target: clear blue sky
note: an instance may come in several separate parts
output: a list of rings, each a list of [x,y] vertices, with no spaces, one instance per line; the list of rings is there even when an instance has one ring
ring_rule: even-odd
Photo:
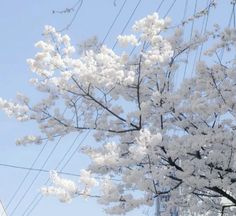
[[[35,55],[36,51],[34,47],[34,43],[41,39],[41,35],[44,25],[48,24],[54,26],[58,29],[65,27],[70,21],[72,14],[52,14],[52,10],[62,10],[66,8],[70,8],[77,0],[62,0],[58,1],[54,0],[5,0],[1,2],[0,27],[1,31],[0,42],[0,96],[9,99],[14,99],[16,92],[20,91],[29,95],[34,98],[37,98],[37,93],[29,86],[28,81],[31,75],[26,63],[26,59]],[[82,7],[77,16],[75,21],[69,30],[65,32],[71,36],[72,40],[75,44],[87,38],[95,35],[102,40],[124,0],[116,0],[117,7],[113,5],[113,0],[84,0]],[[13,164],[30,167],[34,159],[42,147],[33,145],[25,147],[18,147],[14,144],[16,139],[30,133],[37,132],[37,127],[33,124],[22,124],[8,118],[0,111],[0,163]],[[56,199],[44,197],[39,204],[31,214],[32,216],[53,215],[63,216],[66,215],[74,216],[83,215],[88,215],[105,216],[101,206],[96,204],[95,200],[84,200],[79,198],[74,200],[71,204],[60,204]],[[19,184],[24,177],[26,171],[2,167],[0,166],[0,199],[5,205],[14,193]],[[116,35],[119,34],[136,5],[139,0],[128,0],[126,5],[121,15],[107,39],[105,43],[111,46],[114,44]],[[33,198],[44,181],[48,178],[48,174],[42,173],[13,215],[19,216],[23,213]],[[45,167],[47,169],[54,169],[56,165],[73,141],[74,135],[63,139]],[[155,11],[162,0],[143,0],[137,9],[127,30],[135,20]],[[85,167],[87,163],[86,158],[80,154],[76,154],[70,162],[65,171],[78,173],[80,168]],[[34,177],[38,173],[32,172],[29,177],[7,210],[8,213],[11,213],[29,185]],[[182,18],[183,14],[185,0],[177,0],[169,15],[173,16],[175,21]],[[209,23],[216,22],[229,19],[230,9],[223,6],[221,13],[211,16]],[[52,141],[46,148],[35,167],[39,169],[46,158],[49,151],[56,144]],[[165,0],[160,10],[160,14],[164,15],[174,0]],[[193,13],[193,0],[189,0],[187,14]],[[131,215],[143,215],[142,210],[128,214]],[[91,142],[90,137],[85,143]],[[198,8],[202,8],[202,4]]]

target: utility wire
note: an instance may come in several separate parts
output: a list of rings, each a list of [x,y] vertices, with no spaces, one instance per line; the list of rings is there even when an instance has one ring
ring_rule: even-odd
[[[233,3],[232,10],[228,23],[228,28],[230,28],[232,21],[233,19],[233,26],[235,29],[235,3]],[[221,60],[219,61],[222,61],[224,54],[225,50],[224,46],[221,51],[219,59]]]
[[[110,33],[110,32],[114,26],[123,9],[124,9],[124,7],[127,2],[127,0],[125,0],[122,5],[115,18],[109,28],[103,40],[102,39],[102,43],[103,45],[106,39]]]
[[[20,166],[9,164],[0,163],[0,166],[8,168],[18,169],[22,170],[33,171],[38,171],[46,173],[49,173],[50,171],[51,170],[36,168],[27,167],[23,166]],[[61,171],[57,172],[64,175],[74,176],[78,176],[77,177],[81,175],[73,173],[67,172],[59,172]]]
[[[170,12],[174,6],[177,0],[174,0],[170,7],[169,8],[164,16],[164,18],[167,17]]]
[[[26,208],[22,215],[23,216],[29,216],[31,213],[37,206],[39,204],[43,197],[39,191],[34,197],[30,203]],[[44,185],[47,185],[49,181],[49,177],[44,183]],[[37,199],[37,202],[35,202],[36,201]],[[32,207],[31,209],[29,208]],[[35,203],[34,205],[34,201]]]
[[[190,52],[188,49],[187,54],[186,62],[183,76],[183,80],[185,78],[188,65],[189,56],[189,52]],[[190,40],[191,42],[194,28],[194,21],[195,23],[194,18],[192,21],[192,22],[190,34]],[[193,14],[193,18],[194,16],[196,14],[197,6],[197,0],[195,0],[194,9]]]
[[[37,206],[41,201],[43,197],[44,196],[39,193],[37,193],[33,199],[27,207],[22,216],[29,216],[31,213]],[[91,132],[91,129],[87,131],[87,132],[83,138],[75,149],[65,163],[61,168],[59,172],[59,173],[63,173],[63,171],[68,164],[76,153],[77,153]],[[55,169],[57,170],[58,168],[64,160],[65,159],[65,155],[67,155],[69,151],[66,152],[66,153],[57,165]],[[72,144],[72,146],[70,148],[74,145],[78,137],[76,137]],[[47,185],[50,179],[48,178],[44,185]],[[120,180],[114,179],[113,178],[110,180],[118,181]],[[30,209],[30,211],[28,213],[26,212]],[[36,203],[33,205],[33,204],[36,200]],[[31,209],[30,208],[31,206],[34,206]],[[104,179],[102,178],[100,177],[100,179]],[[41,196],[40,198],[38,197]]]
[[[183,22],[185,20],[188,6],[188,0],[185,0],[184,12],[182,20]]]
[[[7,205],[6,209],[7,209],[14,199],[22,187],[24,183],[28,177],[31,171],[32,170],[28,170],[28,171],[24,177],[21,182],[18,186],[16,190],[12,196],[10,200]],[[45,149],[46,145],[47,147],[48,141],[47,139],[41,150],[37,155],[34,161],[33,162],[30,167],[32,169]],[[67,109],[66,107],[63,112],[63,116],[64,115]]]
[[[0,163],[0,166],[8,168],[23,170],[38,171],[46,173],[48,173],[52,170],[44,169],[36,168],[32,168],[28,167],[15,165],[11,164],[8,164]],[[78,177],[82,176],[80,174],[72,173],[70,172],[58,171],[59,174],[64,175]],[[102,177],[96,177],[96,176],[93,178],[98,179],[106,179],[108,178]],[[111,180],[118,181],[119,181],[121,180],[115,179],[112,178]]]
[[[188,6],[188,0],[185,0],[184,8],[183,12],[182,23],[183,23],[186,17]],[[185,65],[184,76],[185,78],[185,73],[187,68],[188,60],[188,52],[190,51],[187,51],[187,57]],[[178,80],[178,73],[176,73],[173,78],[174,81],[172,81],[176,83]],[[193,12],[193,16],[195,13],[195,12]],[[190,41],[191,39],[191,37],[193,36],[190,36]],[[191,29],[191,33],[192,35],[192,30]],[[193,10],[195,11],[197,9]],[[196,6],[195,7],[196,9]],[[178,25],[177,26],[178,28]]]
[[[158,6],[155,11],[158,12],[160,9],[165,0],[162,0],[160,4]]]
[[[63,159],[64,161],[66,157],[74,146],[76,145],[76,141],[77,141],[80,135],[79,133],[75,138],[74,140],[66,152],[63,156],[59,163],[57,164],[57,168],[60,166],[63,161]]]
[[[36,207],[38,206],[41,201],[43,197],[42,194],[40,197],[40,194],[37,194],[37,196],[35,196],[31,203],[32,203],[29,207],[29,208],[27,208],[25,212],[24,212],[22,216],[26,216],[25,215],[27,216],[31,215],[31,214]],[[30,208],[31,206],[34,202],[34,204],[30,210]],[[28,214],[26,215],[26,214],[28,210]]]
[[[15,192],[14,192],[6,206],[6,211],[18,193],[22,187],[24,183],[28,177],[30,173],[30,172],[33,168],[36,163],[43,152],[48,142],[47,140],[46,142],[43,146],[39,153],[37,155],[30,167],[30,168],[27,173],[26,173],[24,177],[18,186]],[[0,215],[3,216],[3,214]]]
[[[88,130],[86,134],[85,135],[76,148],[67,160],[60,170],[61,170],[61,171],[65,169],[65,168],[74,156],[79,150],[83,144],[84,142],[87,138],[91,132],[91,130]]]
[[[77,135],[72,143],[69,148],[63,156],[62,158],[57,165],[55,169],[56,169],[60,166],[62,162],[65,158],[69,152],[75,144],[79,136],[80,135]],[[32,204],[35,200],[35,197],[40,195],[40,193],[38,193],[31,202],[28,206],[27,208],[26,206],[26,209],[23,214],[24,216],[25,214],[28,210]],[[47,184],[49,180],[49,177],[48,180],[43,184]],[[62,172],[62,171],[63,170],[59,171]]]
[[[39,170],[38,172],[34,178],[33,179],[31,183],[26,190],[21,198],[18,202],[15,207],[12,211],[10,215],[10,216],[13,215],[21,203],[32,187],[35,182],[39,176],[41,172]],[[62,138],[62,135],[58,140],[57,142],[52,149],[46,159],[43,164],[40,168],[40,169],[44,169],[44,168],[46,165],[52,154],[54,153]]]
[[[211,3],[210,0],[207,1],[208,8],[206,17],[205,15],[202,23],[201,34],[202,35],[204,35],[206,33],[209,17],[210,10],[211,6],[210,8]],[[197,60],[198,50],[199,49],[197,49],[194,59],[193,65],[191,73],[191,78],[193,75],[193,74]],[[198,59],[199,61],[201,58],[203,47],[204,42],[201,43],[199,58]]]
[[[122,30],[120,34],[121,36],[123,34],[127,27],[133,17],[133,16],[135,13],[142,0],[139,0],[131,14]],[[116,41],[113,46],[112,49],[113,51],[116,46],[118,42],[117,38]]]
[[[208,0],[209,4],[207,13],[205,25],[203,33],[204,35],[206,32],[208,23],[210,10],[211,7],[209,6],[211,5],[209,1],[210,0]],[[199,59],[200,61],[201,57],[204,44],[203,42],[200,49]]]
[[[22,216],[28,216],[37,206],[41,200],[43,196],[39,193],[37,193],[33,199],[27,207]],[[74,151],[70,157],[66,162],[62,168],[61,168],[59,172],[62,172],[63,170],[74,155],[79,149],[85,140],[88,136],[90,134],[91,130],[88,130],[84,137],[83,138],[80,142],[77,147]],[[56,171],[61,164],[65,158],[65,155],[60,161],[55,168]],[[48,183],[50,179],[48,178],[46,182],[45,181],[44,185],[48,184]],[[35,205],[32,204],[38,199],[37,204]],[[29,210],[31,206],[33,206],[30,211],[26,214],[28,210]],[[76,137],[73,143],[77,140],[77,137]],[[41,196],[41,197],[39,200],[38,197]]]
[[[77,9],[76,9],[74,14],[70,22],[68,22],[70,23],[58,32],[62,32],[69,29],[71,27],[75,20],[78,14],[78,13],[82,6],[83,2],[83,0],[78,0],[74,6],[72,7],[75,8],[77,7]]]
[[[6,213],[6,209],[3,204],[1,200],[0,199],[0,204],[2,208],[1,209],[3,210],[3,214],[1,215],[8,215]]]

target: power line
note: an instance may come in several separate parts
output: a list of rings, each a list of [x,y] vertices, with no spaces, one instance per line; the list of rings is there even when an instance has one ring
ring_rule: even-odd
[[[33,185],[37,179],[41,172],[39,170],[38,172],[31,183],[26,190],[21,198],[18,202],[15,207],[12,211],[10,215],[10,216],[13,215],[23,200],[30,190]],[[41,167],[40,168],[40,169],[44,169],[44,168],[46,164],[50,158],[52,154],[53,154],[56,149],[62,138],[62,135],[58,140],[54,147],[53,148],[50,152],[48,156]]]
[[[91,132],[91,130],[88,130],[87,132],[81,141],[78,145],[77,147],[68,159],[63,166],[62,165],[61,171],[67,166],[70,161],[79,150],[80,148],[83,144],[83,143],[87,138]]]
[[[207,10],[207,14],[206,17],[205,15],[202,23],[201,34],[202,35],[204,35],[206,32],[207,27],[208,23],[209,16],[211,3],[210,0],[208,0],[207,3],[208,7]],[[197,60],[199,46],[196,51],[196,53],[194,59],[193,65],[191,73],[191,78],[193,75],[193,74]],[[200,61],[202,53],[203,45],[204,41],[203,43],[202,41],[200,49],[199,59]]]
[[[15,192],[14,192],[6,206],[6,211],[10,205],[20,190],[26,180],[29,175],[31,170],[34,166],[38,160],[45,148],[48,142],[47,140],[46,143],[45,143],[40,151],[31,165],[30,168],[20,183],[17,188]],[[0,215],[2,216],[2,214]]]
[[[211,5],[209,1],[210,0],[208,0],[209,6],[208,7],[207,14],[206,18],[205,25],[203,33],[204,35],[206,32],[208,23],[210,10],[210,5]],[[203,42],[200,49],[199,59],[200,61],[201,57],[203,48]]]
[[[60,161],[57,165],[57,169],[58,168],[69,153],[74,146],[75,146],[76,142],[80,135],[79,133],[75,138],[74,140],[67,151],[66,152]]]
[[[109,28],[103,40],[102,39],[102,43],[103,45],[105,41],[108,36],[114,25],[121,13],[124,8],[124,7],[127,2],[127,0],[125,0],[122,5],[115,18]]]
[[[75,144],[79,136],[80,135],[77,135],[67,151],[64,155],[60,161],[57,165],[55,169],[57,169],[60,165],[61,163],[65,158],[69,152]],[[28,210],[32,204],[35,200],[35,198],[34,198],[28,206],[27,208],[26,206],[26,209],[23,214],[24,216],[25,214]],[[47,184],[49,180],[49,177],[48,180],[43,184]],[[39,192],[35,197],[38,196],[37,197],[39,196]],[[62,138],[62,137],[63,136],[59,137]],[[40,170],[42,170],[41,168]]]
[[[120,34],[121,35],[122,35],[130,22],[137,9],[140,4],[142,0],[139,0],[131,14],[127,21]],[[116,41],[113,46],[112,49],[113,51],[116,46],[118,42],[117,38]]]
[[[74,8],[78,7],[77,8],[70,22],[68,22],[70,23],[58,32],[62,32],[69,29],[71,27],[75,20],[78,14],[78,13],[82,6],[83,2],[83,0],[78,0],[74,6],[72,7]]]
[[[2,212],[3,210],[2,215],[6,215],[4,216],[8,215],[6,213],[6,209],[1,200],[0,201],[0,205]]]
[[[32,170],[28,170],[28,171],[17,188],[13,195],[8,203],[7,208],[8,208],[12,201],[13,201],[17,194],[20,190],[26,180],[29,175],[31,171]],[[32,169],[43,152],[45,148],[48,143],[48,139],[47,139],[41,150],[37,155],[35,159],[32,164],[31,163],[30,169]],[[64,115],[67,109],[66,107],[62,113],[64,114],[62,115]]]
[[[230,28],[232,20],[233,20],[233,26],[235,29],[235,4],[234,2],[232,6],[232,10],[228,23],[228,28]],[[220,57],[219,56],[220,61],[222,61],[224,54],[225,50],[224,46],[221,50]]]
[[[160,9],[165,0],[162,0],[160,4],[158,6],[155,11],[158,12]]]
[[[35,196],[31,203],[33,204],[34,202],[34,204],[30,210],[30,207],[31,205],[28,207],[27,208],[25,212],[24,212],[22,216],[26,216],[24,215],[29,216],[32,212],[37,206],[41,201],[43,197],[42,194],[40,197],[40,194],[37,194],[37,196]],[[26,215],[26,213],[28,210],[28,214]]]
[[[195,55],[193,61],[191,73],[191,78],[192,78],[195,67],[195,66],[197,59],[197,58],[199,47],[197,47],[195,53]],[[206,17],[205,15],[202,21],[202,24],[200,33],[202,36],[205,21]],[[207,0],[207,5],[209,1],[210,0]]]
[[[10,168],[23,170],[34,171],[38,171],[46,173],[49,173],[50,171],[51,170],[36,168],[32,168],[23,166],[19,166],[10,164],[6,164],[0,163],[0,166]],[[73,173],[67,172],[59,172],[61,171],[57,172],[64,175],[74,176],[78,176],[77,177],[81,175]]]
[[[167,15],[168,17],[168,15],[174,6],[177,0],[174,0],[170,7],[169,8],[164,16],[164,19]]]
[[[188,67],[189,53],[190,52],[188,49],[187,54],[186,62],[185,66],[183,78],[184,79],[186,74],[187,68]],[[194,18],[192,21],[190,36],[190,42],[192,39],[193,32],[194,26]],[[193,14],[193,18],[194,16],[196,14],[197,6],[197,0],[195,0],[194,9]]]
[[[46,173],[48,173],[52,170],[44,169],[36,168],[32,168],[28,167],[15,165],[11,164],[8,164],[0,163],[0,166],[8,168],[17,169],[23,170],[38,171]],[[82,175],[78,174],[69,172],[59,171],[57,173],[61,174],[62,175],[66,175],[70,176],[79,177]],[[108,178],[102,177],[96,177],[96,176],[93,178],[98,179],[106,179]],[[115,179],[112,178],[111,180],[118,181],[119,181],[121,180]],[[78,148],[77,149],[78,151]]]
[[[43,197],[40,193],[39,191],[34,197],[30,203],[26,208],[22,215],[23,216],[27,215],[26,216],[30,215],[33,210],[35,209],[42,199]],[[49,182],[49,178],[44,182],[44,186],[45,185]],[[32,205],[34,206],[32,207],[30,211],[28,211]],[[33,205],[33,204],[37,199],[37,202]]]
[[[184,12],[182,20],[184,21],[186,17],[187,10],[188,6],[188,0],[185,0]]]
[[[43,196],[40,193],[37,193],[33,199],[27,207],[22,216],[28,216],[29,214],[30,213],[35,209],[41,200]],[[61,169],[60,170],[61,173],[62,171],[66,166],[72,158],[74,155],[79,149],[85,140],[88,136],[90,134],[91,130],[88,130],[84,137],[83,138],[80,142],[77,147],[73,152],[72,154]],[[41,195],[41,198],[38,200],[36,205],[34,205],[28,214],[26,214],[27,212],[33,204],[38,198]],[[55,168],[56,169],[58,168],[65,158],[64,156],[60,161]],[[49,181],[49,177],[46,182],[43,184],[46,185]],[[76,137],[73,143],[77,140],[77,137]]]

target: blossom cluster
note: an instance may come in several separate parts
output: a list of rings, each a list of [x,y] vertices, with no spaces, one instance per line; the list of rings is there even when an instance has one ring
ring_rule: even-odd
[[[120,54],[104,45],[91,49],[86,49],[77,56],[69,36],[60,34],[52,27],[46,25],[44,35],[45,39],[35,44],[40,50],[28,63],[34,74],[30,84],[46,96],[34,105],[25,95],[18,94],[17,103],[0,99],[0,106],[10,117],[14,117],[20,121],[34,120],[40,128],[40,136],[27,135],[22,139],[18,140],[18,144],[41,143],[42,138],[52,140],[56,137],[76,132],[80,134],[89,130],[98,144],[85,146],[81,151],[91,159],[87,170],[81,170],[81,175],[77,183],[59,176],[57,172],[52,171],[50,175],[52,186],[44,186],[41,193],[58,197],[63,202],[70,202],[75,196],[96,197],[101,204],[106,205],[107,214],[124,214],[143,205],[150,206],[154,205],[156,199],[167,203],[167,214],[176,210],[186,215],[213,215],[220,209],[229,215],[236,215],[235,208],[223,208],[222,198],[226,199],[232,206],[236,206],[236,171],[235,167],[236,149],[235,145],[236,111],[236,60],[234,59],[236,31],[232,28],[221,30],[217,25],[212,32],[207,32],[203,35],[194,32],[190,40],[185,38],[183,30],[179,26],[173,30],[170,26],[170,18],[161,19],[156,12],[134,23],[132,34],[117,36],[121,46],[134,46],[139,51],[132,57],[125,50]],[[177,74],[182,71],[189,54],[200,47],[205,52],[205,59],[196,63],[193,76],[177,84],[175,80]],[[228,51],[226,58],[219,58],[218,52]],[[209,12],[204,10],[193,19],[204,16]]]

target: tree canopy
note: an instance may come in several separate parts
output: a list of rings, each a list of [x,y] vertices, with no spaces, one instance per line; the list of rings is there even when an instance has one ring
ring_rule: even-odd
[[[41,131],[41,136],[28,135],[17,141],[20,146],[30,143],[40,144],[44,139],[52,140],[56,137],[90,130],[97,143],[85,147],[81,150],[92,160],[86,169],[82,170],[79,184],[59,176],[56,171],[51,171],[52,186],[42,188],[42,193],[58,197],[61,201],[66,202],[77,196],[96,197],[101,204],[106,205],[106,212],[110,214],[123,214],[142,205],[152,206],[156,198],[167,197],[167,207],[170,211],[178,206],[178,211],[190,215],[197,213],[201,215],[229,215],[236,214],[236,174],[235,153],[236,81],[236,65],[235,56],[231,53],[235,52],[236,30],[232,28],[221,29],[219,25],[204,34],[196,33],[189,39],[183,37],[183,27],[186,23],[205,15],[207,11],[203,10],[194,17],[188,19],[180,25],[173,27],[169,18],[161,19],[156,12],[135,22],[132,28],[133,34],[117,36],[118,41],[124,52],[116,53],[105,45],[96,45],[77,54],[76,49],[71,43],[68,35],[63,35],[50,26],[45,26],[44,40],[36,43],[36,47],[40,49],[33,59],[29,59],[28,63],[34,75],[30,83],[46,97],[33,104],[27,96],[18,93],[16,102],[0,99],[0,106],[9,116],[21,121],[36,121]],[[205,43],[204,58],[197,63],[193,76],[178,83],[174,78],[179,69],[186,61],[186,56]],[[135,55],[130,55],[127,51],[126,46],[136,49]],[[228,54],[223,60],[220,55],[223,49]],[[98,180],[96,176],[106,177]]]

